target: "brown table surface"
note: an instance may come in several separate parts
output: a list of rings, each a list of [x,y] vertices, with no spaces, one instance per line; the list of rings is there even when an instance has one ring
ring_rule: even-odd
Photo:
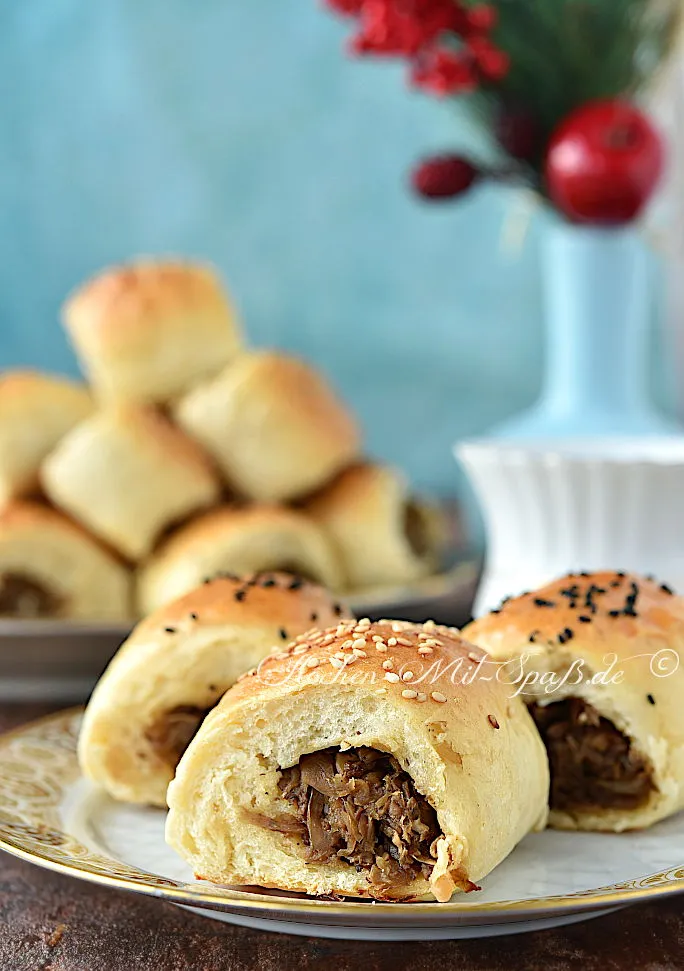
[[[317,968],[332,971],[460,971],[464,969],[526,969],[574,969],[611,971],[619,969],[661,971],[684,968],[684,896],[659,903],[627,908],[608,916],[556,930],[482,940],[409,943],[343,942],[256,932],[190,915],[171,905],[127,893],[97,887],[48,872],[0,853],[0,971],[239,971],[252,968],[261,971],[303,971]],[[47,704],[0,704],[0,731],[23,723],[55,709]]]

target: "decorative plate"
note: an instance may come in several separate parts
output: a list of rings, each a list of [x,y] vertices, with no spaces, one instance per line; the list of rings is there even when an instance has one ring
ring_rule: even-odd
[[[29,620],[0,618],[0,699],[28,698],[72,701],[87,697],[108,662],[130,631],[130,625],[122,624],[77,622],[43,619]],[[456,563],[444,572],[403,587],[376,588],[345,597],[359,616],[367,615],[374,619],[386,616],[421,622],[430,617],[440,622],[461,625],[469,619],[480,571],[480,559],[461,551]]]
[[[82,710],[73,708],[25,726],[0,738],[0,848],[38,865],[91,882],[157,897],[212,918],[261,929],[313,936],[384,940],[407,940],[491,936],[545,928],[597,916],[626,905],[684,891],[684,813],[643,832],[618,835],[577,834],[548,831],[530,836],[484,881],[482,891],[454,897],[450,903],[380,903],[324,900],[251,888],[226,888],[194,880],[185,865],[163,842],[164,812],[115,803],[80,777],[75,751]]]

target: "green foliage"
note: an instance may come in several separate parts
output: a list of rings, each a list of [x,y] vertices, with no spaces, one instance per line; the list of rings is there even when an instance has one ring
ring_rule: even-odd
[[[488,128],[503,105],[520,106],[536,120],[545,141],[561,120],[576,107],[593,99],[636,95],[651,81],[674,44],[684,0],[491,0],[500,17],[492,39],[511,57],[510,72],[503,82],[473,98],[473,107],[484,116]]]

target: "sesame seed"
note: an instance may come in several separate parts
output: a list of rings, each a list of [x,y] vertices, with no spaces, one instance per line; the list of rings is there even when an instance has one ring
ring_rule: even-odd
[[[393,683],[399,682],[400,679],[398,674],[389,671],[384,675],[386,681]]]
[[[384,687],[380,687],[375,690],[375,693],[379,695],[383,695],[387,693],[387,689]]]
[[[391,626],[392,626],[392,630],[396,633],[399,633],[405,629],[403,624],[398,622],[393,622]]]
[[[412,689],[403,689],[402,692],[402,697],[409,699],[414,699],[418,697],[418,692]]]
[[[433,620],[428,620],[423,624],[423,628],[426,630],[434,630],[436,626],[435,621]]]
[[[405,681],[410,681],[414,677],[414,673],[412,671],[408,670],[409,671],[405,671],[402,675],[402,680]]]
[[[303,644],[298,646],[291,652],[295,655],[300,655],[307,652],[310,649],[308,645]]]
[[[358,648],[354,648],[353,653],[355,656],[364,658],[367,657],[367,652],[363,650]]]
[[[387,645],[380,643],[376,643],[375,646],[376,651],[383,653],[386,653],[388,649]]]
[[[383,661],[382,666],[384,670],[391,670],[394,666],[393,660],[391,659],[385,659],[387,660]]]
[[[488,721],[493,728],[498,730],[500,727],[499,723],[496,718],[496,717],[490,714],[488,716]]]
[[[440,645],[440,641],[437,640],[433,638],[430,638],[425,641],[426,646],[437,647],[441,646]]]
[[[276,659],[281,660],[283,660],[289,658],[290,656],[289,652],[279,652],[273,655]]]
[[[320,642],[323,647],[330,644],[335,640],[334,635],[328,634],[322,638]]]
[[[306,658],[305,666],[309,668],[314,668],[318,666],[320,662],[318,658],[314,657]]]
[[[478,662],[481,660],[481,656],[472,651],[468,653],[468,659],[474,662]]]
[[[420,702],[425,702],[427,699],[427,694],[426,694],[422,692],[418,692],[417,695],[417,701]]]
[[[406,638],[402,637],[398,637],[397,639],[397,643],[403,646],[411,647],[413,645],[412,641]]]
[[[357,656],[352,654],[353,655],[346,655],[345,658],[345,664],[348,666],[354,663],[358,660]]]
[[[344,666],[344,662],[338,658],[333,656],[329,658],[329,662],[335,669],[340,669]]]
[[[366,647],[366,640],[363,638],[358,638],[353,641],[351,645],[353,649],[362,649]]]
[[[333,656],[343,661],[344,661],[346,656],[342,651],[337,651]]]
[[[433,653],[433,648],[428,646],[423,646],[418,648],[418,654],[421,655],[428,655],[432,653]]]
[[[437,691],[433,691],[430,696],[432,700],[438,703],[445,703],[447,700],[446,696],[442,693]]]
[[[396,637],[390,637],[387,641],[388,646],[392,647],[397,646],[398,642],[398,641]]]

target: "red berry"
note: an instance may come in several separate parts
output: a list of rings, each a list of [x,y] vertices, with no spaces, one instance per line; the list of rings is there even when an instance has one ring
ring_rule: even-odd
[[[477,76],[470,58],[467,54],[460,52],[456,53],[450,50],[437,48],[428,52],[414,64],[410,78],[412,85],[442,97],[474,90],[477,85]]]
[[[479,32],[490,32],[496,25],[498,17],[497,11],[492,5],[482,3],[475,6],[469,9],[466,14],[468,27],[472,30]]]
[[[602,100],[589,103],[574,111],[557,129],[550,142],[546,162],[546,182],[550,199],[565,216],[574,221],[607,225],[616,225],[632,221],[640,214],[656,187],[663,170],[664,152],[662,140],[649,118],[633,105],[622,100]]]
[[[523,161],[532,162],[539,158],[543,145],[543,133],[539,124],[533,115],[524,107],[503,107],[494,124],[494,133],[500,145],[512,158]]]
[[[466,192],[480,176],[479,170],[468,160],[456,155],[445,154],[440,156],[435,156],[422,161],[413,171],[411,175],[412,187],[417,194],[426,199],[442,199],[456,197]]]

